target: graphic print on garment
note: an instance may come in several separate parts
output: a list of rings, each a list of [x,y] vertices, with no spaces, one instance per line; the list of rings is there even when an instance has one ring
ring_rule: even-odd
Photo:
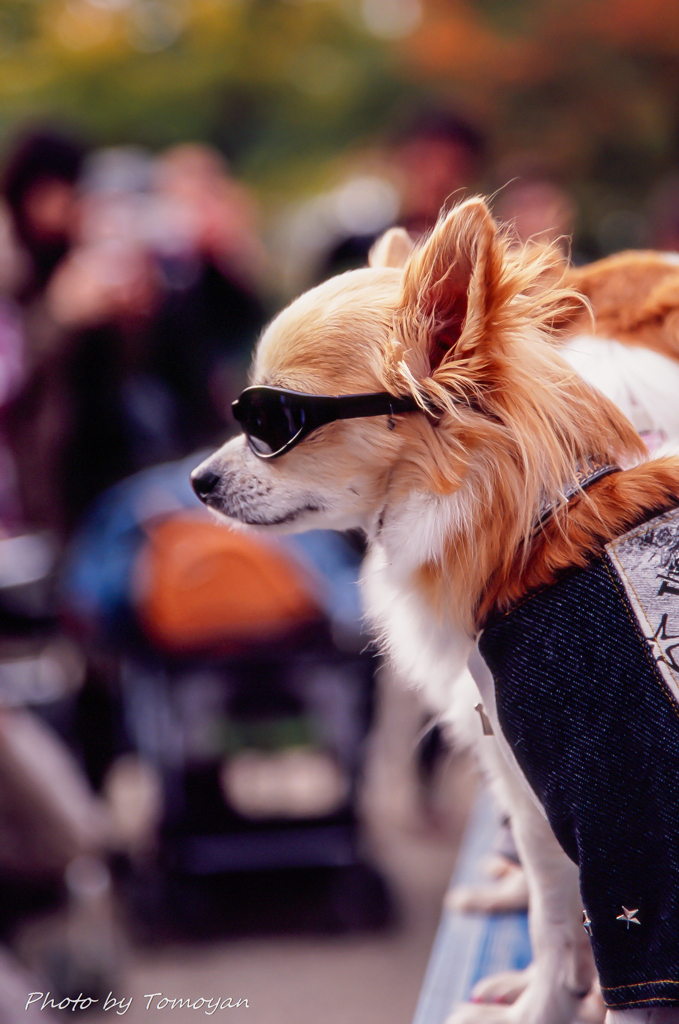
[[[675,701],[679,704],[679,510],[672,510],[633,530],[607,545],[606,551],[623,584],[627,597],[638,620],[644,636],[650,645],[655,662]]]

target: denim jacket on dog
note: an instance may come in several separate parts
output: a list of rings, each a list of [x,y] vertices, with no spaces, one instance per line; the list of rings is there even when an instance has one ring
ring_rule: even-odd
[[[504,616],[493,619],[480,637],[479,648],[494,677],[499,721],[521,767],[543,805],[556,836],[569,857],[579,865],[582,897],[605,1001],[612,1009],[679,1004],[679,509],[645,523],[608,545],[603,556],[531,597]]]

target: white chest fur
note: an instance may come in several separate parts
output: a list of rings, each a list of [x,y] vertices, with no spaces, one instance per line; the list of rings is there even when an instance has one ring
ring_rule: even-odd
[[[423,537],[422,522],[416,533],[394,550],[393,543],[374,542],[364,564],[362,584],[364,603],[368,617],[383,649],[390,659],[399,675],[408,683],[421,689],[426,705],[452,726],[458,738],[467,742],[469,732],[477,733],[479,727],[473,706],[479,701],[478,692],[466,666],[474,642],[450,624],[440,620],[412,584],[413,571],[417,564]]]

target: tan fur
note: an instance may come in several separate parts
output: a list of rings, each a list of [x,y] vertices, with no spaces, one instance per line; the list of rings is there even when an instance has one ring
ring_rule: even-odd
[[[304,294],[278,316],[265,334],[259,347],[251,376],[254,382],[283,386],[322,393],[348,393],[378,389],[380,375],[379,360],[380,344],[385,344],[390,330],[393,308],[398,298],[402,273],[399,269],[382,268],[340,275]]]
[[[630,344],[649,348],[673,359],[679,359],[679,264],[665,254],[653,252],[623,252],[584,267],[570,269],[567,279],[570,285],[588,298],[594,314],[596,334]],[[573,330],[589,329],[581,314],[573,320]]]
[[[369,253],[368,262],[370,267],[388,267],[402,269],[405,265],[414,245],[414,241],[405,229],[399,227],[395,227],[390,229],[375,242]]]

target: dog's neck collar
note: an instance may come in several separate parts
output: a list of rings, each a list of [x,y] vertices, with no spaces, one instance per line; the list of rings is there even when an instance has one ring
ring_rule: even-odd
[[[535,529],[536,533],[551,518],[567,506],[573,498],[607,475],[621,471],[621,467],[614,463],[602,460],[595,456],[591,456],[577,465],[575,477],[567,484],[563,486],[556,499],[543,501],[536,520]]]

